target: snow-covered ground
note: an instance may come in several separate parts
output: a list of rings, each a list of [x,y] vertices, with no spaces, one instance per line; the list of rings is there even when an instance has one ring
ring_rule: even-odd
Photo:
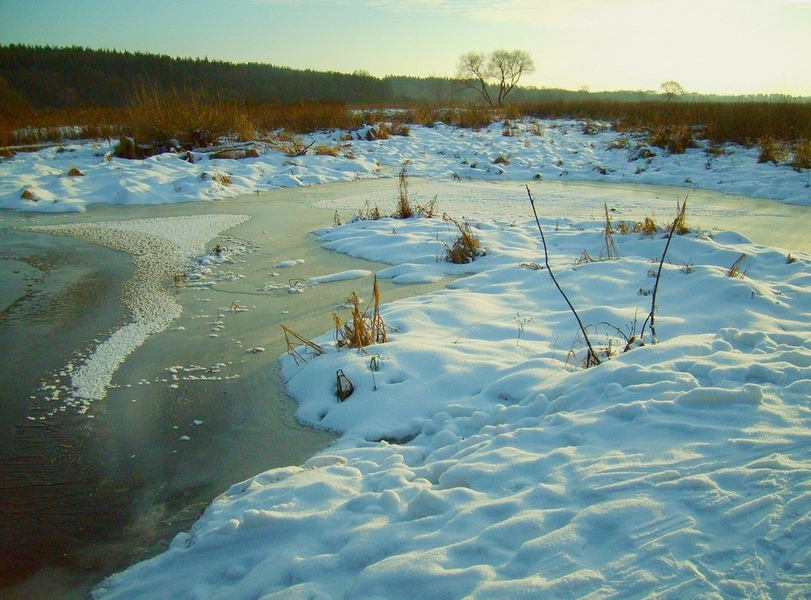
[[[662,230],[653,235],[618,231],[624,212],[612,213],[613,244],[609,261],[603,198],[597,190],[572,200],[573,219],[564,197],[552,218],[539,207],[552,270],[574,306],[603,363],[584,370],[586,348],[576,320],[550,278],[536,221],[509,214],[525,182],[552,178],[694,186],[769,198],[810,205],[809,173],[757,163],[755,151],[735,148],[712,160],[701,150],[628,162],[633,146],[609,151],[617,133],[585,134],[575,122],[525,122],[504,136],[501,124],[480,133],[446,128],[413,128],[410,136],[350,143],[354,158],[267,155],[241,161],[183,161],[172,154],[136,162],[103,159],[106,149],[80,146],[25,155],[0,163],[0,206],[34,210],[78,210],[92,202],[149,203],[210,199],[277,186],[394,175],[405,164],[410,175],[433,180],[414,191],[422,204],[436,194],[438,212],[469,223],[485,254],[466,266],[443,260],[459,231],[453,222],[435,218],[358,220],[317,232],[325,245],[336,251],[391,264],[376,276],[409,283],[459,275],[442,291],[381,306],[389,342],[358,350],[338,347],[332,331],[315,340],[325,353],[299,350],[306,362],[282,355],[282,370],[303,422],[343,433],[334,446],[304,463],[268,471],[235,485],[213,502],[190,531],[177,536],[169,550],[103,582],[94,598],[806,598],[811,592],[811,255],[758,245],[736,232],[692,230],[671,240],[658,287],[655,317],[657,344],[644,326],[666,241]],[[391,195],[335,199],[330,207],[354,211],[390,201]],[[336,400],[336,373],[340,370],[354,383],[354,393],[343,402]],[[228,172],[232,184],[224,186],[203,173]],[[464,179],[506,179],[518,185],[496,186]],[[361,277],[357,294],[371,298],[371,281]],[[645,344],[623,353],[628,338],[642,335]],[[676,215],[658,210],[655,221],[662,227]],[[64,175],[72,165],[85,177]],[[37,201],[19,198],[29,188]]]
[[[341,132],[319,134],[303,139],[314,148],[305,156],[289,157],[260,144],[260,157],[244,159],[212,159],[201,153],[163,154],[141,161],[112,158],[113,147],[107,143],[68,145],[22,154],[0,162],[0,208],[48,212],[80,211],[90,203],[129,205],[212,200],[265,190],[376,177],[405,166],[411,176],[449,180],[453,178],[528,181],[536,179],[667,185],[713,189],[723,192],[781,200],[788,203],[807,204],[811,189],[811,174],[768,163],[757,164],[758,149],[729,146],[709,152],[701,148],[690,149],[683,155],[669,155],[663,150],[644,145],[642,138],[572,121],[521,121],[508,124],[499,123],[477,132],[438,124],[434,127],[413,127],[408,135],[367,141],[368,127],[353,133],[351,141]],[[314,153],[317,147],[337,152],[337,156]]]

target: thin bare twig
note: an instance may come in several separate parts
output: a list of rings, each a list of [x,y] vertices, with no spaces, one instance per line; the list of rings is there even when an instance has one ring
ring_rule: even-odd
[[[588,348],[588,352],[586,360],[586,367],[596,366],[602,363],[593,348],[588,337],[586,330],[577,312],[559,284],[552,271],[549,262],[547,246],[531,192],[528,185],[526,185],[527,191],[534,215],[541,237],[544,250],[544,258],[546,267],[552,280],[556,287],[563,297],[573,314],[579,326],[584,339]]]

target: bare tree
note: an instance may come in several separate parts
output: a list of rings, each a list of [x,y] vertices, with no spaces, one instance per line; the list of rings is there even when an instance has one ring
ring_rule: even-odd
[[[535,72],[535,65],[528,52],[519,50],[512,51],[502,50],[496,50],[489,54],[471,52],[463,55],[459,60],[457,67],[457,77],[464,80],[483,97],[488,104],[502,106],[507,96],[518,83],[522,75]],[[490,92],[491,85],[495,87],[497,91],[495,102]]]
[[[662,83],[660,87],[667,101],[673,100],[683,95],[685,91],[679,83],[675,81],[667,81]]]

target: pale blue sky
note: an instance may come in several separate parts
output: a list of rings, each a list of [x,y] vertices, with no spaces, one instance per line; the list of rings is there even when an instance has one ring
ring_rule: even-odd
[[[453,76],[458,58],[467,51],[487,52],[498,48],[527,50],[533,57],[538,70],[521,84],[572,89],[588,86],[592,90],[658,90],[664,80],[678,80],[687,91],[715,93],[780,93],[811,96],[811,0],[194,0],[0,0],[0,44],[14,43],[116,49],[239,62],[259,62],[291,67],[346,72],[363,69],[375,75]]]

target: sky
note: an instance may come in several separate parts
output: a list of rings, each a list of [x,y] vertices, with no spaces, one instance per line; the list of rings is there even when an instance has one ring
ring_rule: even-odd
[[[730,94],[782,94],[811,96],[811,0],[233,0],[0,0],[0,44],[68,46],[135,51],[242,63],[255,62],[295,68],[344,72],[366,71],[376,76],[397,75],[453,77],[460,56],[468,52],[490,52],[497,49],[525,50],[532,56],[537,71],[522,78],[521,85],[597,91],[610,90],[659,90],[664,81],[678,81],[687,92]]]

